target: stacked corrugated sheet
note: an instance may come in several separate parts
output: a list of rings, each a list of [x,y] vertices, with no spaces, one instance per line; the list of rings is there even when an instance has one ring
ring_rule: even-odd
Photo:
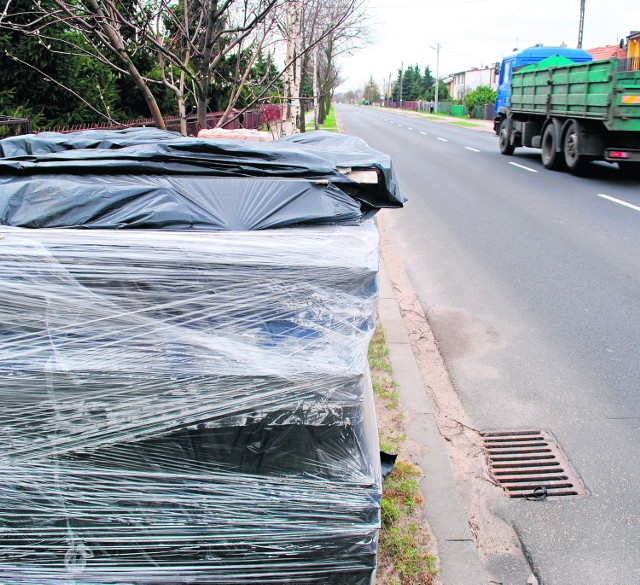
[[[95,131],[73,136],[48,135],[0,141],[0,342],[0,470],[0,583],[41,584],[370,583],[374,574],[381,484],[376,425],[365,354],[374,326],[379,237],[368,217],[378,208],[403,204],[387,158],[353,139],[321,134],[268,144],[209,143],[154,131],[104,133]],[[360,185],[348,177],[357,169],[375,172],[380,181]],[[164,160],[167,173],[157,171]]]

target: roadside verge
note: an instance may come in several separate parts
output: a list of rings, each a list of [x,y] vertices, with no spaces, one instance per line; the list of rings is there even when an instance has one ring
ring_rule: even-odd
[[[459,498],[443,442],[429,398],[423,386],[421,378],[389,275],[383,262],[380,273],[380,294],[378,306],[379,319],[384,329],[404,419],[403,423],[408,439],[422,447],[413,454],[414,462],[425,472],[421,482],[421,489],[424,500],[423,513],[429,525],[436,542],[442,580],[445,585],[486,585],[487,581],[465,513]],[[438,352],[434,342],[433,351]]]
[[[379,320],[385,332],[394,379],[397,385],[400,407],[403,417],[402,423],[408,439],[419,446],[412,455],[413,462],[421,468],[424,475],[419,483],[424,501],[422,509],[436,543],[441,578],[443,585],[486,585],[488,581],[480,560],[474,537],[458,494],[443,438],[434,415],[434,405],[423,383],[395,292],[399,287],[386,267],[393,266],[393,273],[404,272],[392,256],[383,229],[381,229],[382,247],[381,269],[379,276],[380,292],[378,306]],[[436,370],[432,373],[446,383],[450,383],[433,336],[430,330],[425,341],[427,350],[435,357]],[[336,112],[336,121],[340,132],[345,133],[340,116]],[[384,221],[382,211],[379,215],[378,228]],[[429,327],[425,321],[423,327]]]

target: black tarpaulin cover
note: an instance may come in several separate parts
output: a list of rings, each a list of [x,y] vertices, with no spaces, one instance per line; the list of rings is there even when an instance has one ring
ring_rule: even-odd
[[[324,132],[302,134],[268,143],[186,138],[176,133],[144,128],[118,131],[87,131],[70,134],[47,133],[15,137],[0,141],[0,225],[35,228],[55,227],[237,230],[253,230],[304,224],[331,224],[356,225],[383,207],[401,207],[404,199],[399,190],[389,157],[370,148],[361,139]],[[348,178],[346,170],[376,170],[378,184],[362,184]]]

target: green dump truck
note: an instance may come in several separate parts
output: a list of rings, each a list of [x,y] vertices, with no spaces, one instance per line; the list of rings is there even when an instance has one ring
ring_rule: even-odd
[[[496,126],[500,150],[504,155],[511,155],[518,146],[540,148],[544,168],[559,170],[565,168],[578,175],[589,161],[602,160],[618,163],[620,169],[635,176],[640,176],[640,71],[622,71],[624,63],[613,60],[543,66],[542,62],[512,72],[508,105],[497,110]]]

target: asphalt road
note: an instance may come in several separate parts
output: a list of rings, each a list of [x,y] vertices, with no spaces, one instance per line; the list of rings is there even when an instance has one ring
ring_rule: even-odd
[[[346,132],[361,137],[371,146],[392,156],[402,190],[409,200],[404,210],[387,213],[386,220],[416,292],[429,311],[429,320],[455,386],[470,417],[478,429],[543,429],[552,432],[590,492],[586,497],[549,498],[541,503],[505,498],[497,512],[514,525],[524,547],[546,585],[640,584],[640,180],[624,179],[613,165],[595,164],[586,178],[544,170],[537,150],[519,149],[511,157],[500,155],[495,135],[372,108],[337,106]],[[526,578],[510,576],[503,583],[524,583]]]

